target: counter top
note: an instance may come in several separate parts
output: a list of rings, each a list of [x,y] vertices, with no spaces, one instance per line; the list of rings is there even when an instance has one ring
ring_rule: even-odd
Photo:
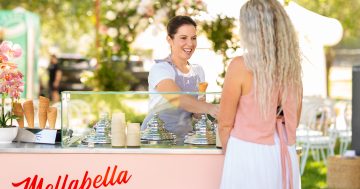
[[[213,146],[195,146],[191,145],[185,146],[159,146],[161,145],[153,146],[146,146],[139,148],[122,148],[100,147],[91,148],[83,147],[74,147],[64,148],[59,144],[52,145],[48,144],[20,143],[14,142],[10,144],[0,144],[0,153],[36,153],[40,154],[44,153],[49,154],[180,154],[194,154],[192,155],[201,154],[218,155],[222,154],[221,149],[218,149]]]

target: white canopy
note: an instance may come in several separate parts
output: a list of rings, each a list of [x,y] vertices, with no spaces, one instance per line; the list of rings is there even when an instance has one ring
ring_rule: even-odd
[[[335,19],[326,17],[310,11],[291,1],[285,8],[297,31],[299,36],[300,47],[302,52],[303,58],[302,62],[304,94],[306,96],[320,96],[325,97],[327,88],[326,79],[326,62],[324,50],[324,46],[332,46],[337,44],[341,40],[343,33],[343,29],[339,21]]]
[[[331,46],[335,45],[341,41],[343,33],[343,29],[341,23],[336,19],[323,16],[308,10],[294,2],[291,1],[285,8],[295,27],[299,34],[313,41],[319,42],[323,45],[327,46]]]

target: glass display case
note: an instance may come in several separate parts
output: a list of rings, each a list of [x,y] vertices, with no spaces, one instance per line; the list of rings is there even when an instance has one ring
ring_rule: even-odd
[[[195,110],[200,108],[194,106],[202,106],[205,102],[209,104],[218,104],[220,100],[221,92],[193,93],[186,92],[172,93],[127,92],[101,92],[79,91],[65,91],[61,93],[62,100],[61,105],[62,133],[62,140],[61,142],[63,147],[82,147],[87,148],[92,147],[109,148],[116,147],[125,148],[130,142],[132,147],[161,147],[166,146],[166,148],[215,148],[215,136],[216,120],[210,115],[203,113],[192,113],[186,110]],[[201,98],[203,102],[199,103],[192,101],[198,99],[201,95],[207,98]],[[138,141],[140,145],[136,145]]]

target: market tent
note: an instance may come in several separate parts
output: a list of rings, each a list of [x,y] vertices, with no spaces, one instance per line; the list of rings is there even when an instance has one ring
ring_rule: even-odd
[[[295,28],[299,36],[300,47],[303,55],[302,64],[303,74],[304,96],[320,96],[325,97],[327,93],[326,74],[326,62],[324,50],[324,46],[332,46],[337,44],[342,39],[343,29],[340,22],[335,19],[326,17],[310,11],[291,1],[285,8],[294,25]]]

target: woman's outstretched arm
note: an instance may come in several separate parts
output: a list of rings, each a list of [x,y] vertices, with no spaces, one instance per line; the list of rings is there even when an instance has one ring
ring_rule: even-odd
[[[216,118],[219,110],[218,105],[208,103],[201,101],[190,95],[184,94],[163,94],[163,97],[167,99],[170,103],[176,107],[180,107],[189,112],[196,113],[206,113]],[[159,92],[181,92],[181,90],[180,89],[172,79],[165,79],[161,81],[160,81],[158,85],[156,86],[156,90]]]

